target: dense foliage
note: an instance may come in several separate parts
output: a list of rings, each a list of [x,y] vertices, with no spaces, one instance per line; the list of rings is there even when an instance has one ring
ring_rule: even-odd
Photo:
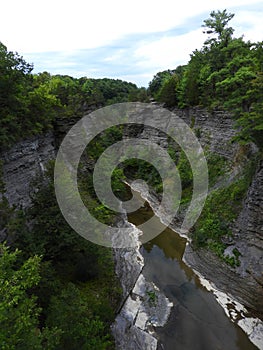
[[[232,241],[232,224],[239,214],[242,207],[242,201],[246,194],[255,170],[256,159],[254,158],[248,163],[240,176],[234,181],[217,188],[210,192],[206,201],[203,211],[194,228],[192,233],[193,245],[196,248],[204,247],[208,248],[217,254],[222,259],[232,266],[238,266],[240,262],[238,258],[240,254],[236,248],[233,252],[234,256],[230,257],[224,253],[228,243]],[[208,163],[209,171],[213,173],[217,170],[218,165],[212,159],[212,163]],[[221,175],[219,171],[216,177],[227,175],[227,168],[225,165],[225,169],[221,169]],[[221,159],[221,165],[223,159]]]
[[[78,236],[65,222],[57,204],[53,184],[53,165],[50,164],[45,176],[34,180],[32,185],[36,190],[32,198],[32,206],[25,210],[10,208],[4,194],[4,182],[0,183],[1,196],[0,207],[0,229],[12,243],[10,250],[1,245],[0,258],[1,288],[0,292],[1,316],[0,347],[4,349],[103,349],[109,349],[113,347],[110,325],[113,321],[119,299],[120,289],[114,273],[114,264],[111,250],[91,243]],[[119,80],[109,79],[74,78],[60,75],[53,76],[47,72],[32,74],[33,66],[16,53],[11,52],[0,42],[0,149],[4,150],[20,139],[52,129],[58,118],[80,117],[85,113],[108,104],[130,101],[147,100],[147,93],[145,88],[138,89],[134,84]],[[90,211],[102,222],[112,222],[114,213],[97,201],[94,191],[89,191],[92,187],[92,172],[82,168],[79,173],[81,194]],[[114,140],[121,138],[121,131],[114,128],[104,133],[104,138],[96,138],[90,146],[88,157],[91,162],[96,160],[103,150]],[[123,176],[121,169],[116,169],[112,179],[113,187],[117,193],[124,192],[124,187],[119,180]],[[85,152],[83,163],[87,160]]]
[[[19,250],[11,252],[5,245],[0,244],[0,273],[1,277],[0,284],[0,341],[1,349],[41,349],[45,348],[50,349],[56,349],[61,331],[57,327],[45,328],[39,329],[39,325],[38,318],[41,310],[37,305],[36,297],[29,291],[39,283],[40,277],[39,271],[40,269],[40,258],[35,256],[25,260],[22,265],[18,260]]]
[[[234,29],[228,24],[235,15],[224,11],[211,12],[210,17],[203,22],[204,34],[208,35],[202,48],[193,52],[187,65],[157,73],[149,85],[149,92],[153,98],[167,107],[186,108],[197,106],[203,107],[209,110],[225,110],[231,112],[240,131],[232,141],[238,141],[244,145],[252,141],[262,150],[263,144],[263,42],[253,43],[249,41],[244,41],[243,37],[237,38],[233,37]],[[227,177],[233,164],[225,158],[207,150],[206,155],[208,164],[210,191],[202,214],[192,231],[192,238],[194,247],[198,248],[202,247],[209,248],[230,265],[235,266],[239,264],[239,251],[233,250],[234,256],[230,257],[224,255],[225,249],[232,236],[231,227],[240,210],[242,201],[245,196],[255,170],[255,159],[251,159],[244,171],[233,183],[224,184],[223,179]],[[186,157],[174,144],[170,144],[168,148],[169,153],[176,163],[179,170],[183,189],[181,204],[181,209],[187,206],[191,200],[192,190],[192,172]],[[202,132],[198,129],[193,129],[199,139]],[[221,178],[222,186],[212,188]]]
[[[114,264],[111,250],[91,243],[81,238],[67,225],[57,205],[53,183],[53,165],[49,164],[46,175],[34,181],[35,192],[32,198],[32,206],[24,211],[10,208],[4,194],[4,183],[0,180],[0,232],[4,232],[12,243],[10,248],[0,244],[0,348],[5,349],[110,349],[114,347],[110,332],[110,327],[119,301],[120,289],[114,273]],[[237,139],[244,143],[253,141],[262,148],[263,110],[263,43],[252,43],[233,37],[234,29],[227,25],[234,15],[219,11],[212,12],[210,18],[204,21],[204,32],[210,35],[201,49],[193,52],[187,65],[157,73],[149,85],[148,93],[145,88],[138,89],[134,84],[112,79],[73,78],[69,76],[53,75],[48,73],[32,74],[33,66],[16,53],[11,52],[0,42],[0,150],[5,149],[21,138],[44,132],[52,128],[57,118],[80,117],[87,111],[114,103],[128,101],[148,101],[148,94],[168,107],[186,108],[197,105],[213,109],[225,109],[231,111],[241,129]],[[224,256],[225,240],[231,238],[231,224],[237,215],[253,174],[255,163],[248,164],[245,171],[235,182],[213,189],[218,180],[225,176],[231,167],[228,160],[207,150],[210,185],[210,193],[203,212],[192,233],[193,245],[197,248],[203,247],[210,249],[232,266],[239,265],[239,253],[236,249],[232,258]],[[105,149],[113,143],[122,139],[122,127],[114,127],[95,137],[82,157],[79,169],[79,187],[83,201],[91,212],[102,222],[113,224],[116,214],[99,202],[94,191],[92,176],[92,166]],[[160,174],[150,163],[136,159],[129,159],[118,166],[112,174],[112,189],[117,196],[124,196],[127,191],[122,181],[126,177],[130,179],[142,178],[159,193],[163,192]],[[181,204],[182,211],[188,206],[192,194],[193,176],[187,156],[168,139],[168,152],[175,162],[180,173],[183,190]]]
[[[65,221],[61,213],[56,200],[52,178],[53,174],[53,165],[51,162],[44,178],[35,179],[34,186],[37,190],[33,197],[33,206],[23,211],[9,208],[7,202],[3,200],[0,208],[3,219],[0,223],[0,230],[6,228],[8,239],[13,241],[9,250],[2,246],[0,253],[0,267],[6,272],[0,271],[3,285],[0,289],[1,319],[0,346],[4,349],[26,349],[30,348],[63,349],[113,349],[113,344],[110,328],[119,302],[120,288],[115,275],[114,263],[111,249],[93,244],[79,236]],[[107,211],[93,198],[89,197],[88,204],[94,208],[99,208],[99,218],[104,222],[108,220]],[[83,191],[82,195],[87,202],[87,194]],[[8,335],[13,333],[12,338]],[[35,333],[39,336],[34,338]]]
[[[232,112],[237,124],[241,129],[237,139],[244,143],[253,141],[262,148],[263,114],[263,42],[253,43],[249,41],[244,41],[243,37],[237,38],[233,37],[234,29],[228,25],[234,15],[223,11],[211,12],[210,18],[204,21],[204,33],[209,35],[202,48],[193,52],[188,64],[175,69],[157,73],[149,85],[149,91],[157,101],[165,103],[169,107],[175,106],[185,108],[198,105],[212,109],[224,109]]]
[[[29,64],[17,53],[9,52],[6,47],[0,41],[0,149],[4,149],[23,137],[41,133],[51,128],[55,120],[60,117],[82,116],[84,112],[110,104],[128,101],[143,101],[147,100],[147,94],[145,88],[139,88],[134,84],[116,79],[94,79],[83,77],[78,79],[63,75],[57,75],[53,76],[46,72],[32,75],[33,65]]]

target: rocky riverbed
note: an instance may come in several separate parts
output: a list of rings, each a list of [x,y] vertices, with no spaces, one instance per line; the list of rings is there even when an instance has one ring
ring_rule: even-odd
[[[198,273],[205,284],[209,281],[209,287],[233,297],[237,305],[244,305],[247,310],[251,312],[251,317],[241,317],[238,322],[242,328],[246,330],[253,342],[259,346],[260,340],[257,336],[262,330],[262,324],[257,319],[263,317],[262,285],[263,285],[262,275],[263,199],[263,163],[261,162],[257,169],[238,218],[233,228],[234,240],[226,253],[230,254],[236,246],[242,254],[240,267],[234,269],[228,266],[207,250],[194,251],[189,243],[186,248],[183,260]],[[55,134],[51,133],[19,142],[11,149],[0,156],[3,163],[3,179],[6,190],[5,195],[11,205],[26,207],[30,204],[31,190],[30,183],[35,176],[43,173],[46,164],[49,160],[54,159],[56,151],[55,146],[58,132],[61,139],[71,125],[65,125],[63,120],[62,125],[57,125],[57,130]],[[142,345],[144,335],[152,346],[156,346],[157,341],[152,329],[156,320],[145,316],[146,303],[151,301],[158,292],[154,284],[147,285],[147,281],[143,277],[144,260],[140,252],[138,243],[137,249],[125,250],[120,249],[115,251],[116,263],[116,270],[122,285],[123,291],[122,314],[120,310],[120,317],[130,312],[130,305],[134,305],[134,310],[141,310],[141,313],[137,312],[135,316],[130,316],[118,325],[124,327],[117,335],[118,340],[124,329],[132,344]],[[201,109],[175,110],[175,113],[200,133],[200,143],[211,150],[230,159],[236,160],[240,150],[237,144],[229,145],[231,140],[235,133],[231,116],[222,112],[215,112],[211,114]],[[140,139],[149,139],[167,148],[167,137],[155,130],[142,127],[135,131],[133,126],[127,130],[127,137],[132,133]],[[167,308],[165,313],[162,305],[162,320],[166,320],[169,314],[170,302],[166,300]],[[159,202],[153,195],[147,198],[154,209]],[[188,232],[181,232],[176,222],[171,227],[186,238]],[[247,313],[243,307],[241,311],[234,311],[242,315]],[[5,232],[0,232],[0,238],[5,240]],[[160,300],[165,300],[164,293],[160,293]],[[145,290],[146,294],[142,297],[140,290]],[[165,223],[165,216],[161,216],[161,220]],[[173,127],[172,119],[168,126]],[[131,334],[126,330],[131,328]],[[137,229],[130,226],[133,231]],[[159,120],[160,125],[163,120]],[[137,333],[132,333],[136,329]]]
[[[157,349],[157,340],[154,327],[159,327],[165,324],[169,316],[171,308],[173,305],[158,288],[152,281],[147,281],[143,273],[144,263],[144,259],[140,252],[140,243],[139,239],[142,232],[133,225],[128,223],[126,215],[122,214],[122,219],[119,223],[119,234],[114,236],[114,240],[118,240],[122,239],[122,227],[130,228],[130,236],[135,241],[132,245],[136,248],[119,248],[114,251],[116,266],[116,272],[121,284],[123,292],[122,300],[119,312],[116,318],[115,322],[112,326],[112,330],[115,340],[117,349],[124,350],[139,350],[143,349],[148,350],[153,350]]]
[[[199,278],[201,283],[208,291],[212,291],[218,302],[223,308],[226,314],[231,320],[239,325],[247,334],[251,342],[257,346],[261,350],[263,349],[263,321],[257,317],[251,315],[247,308],[242,303],[242,296],[238,298],[236,295],[241,295],[235,292],[240,282],[240,277],[237,277],[235,272],[230,270],[227,264],[224,268],[218,272],[218,266],[223,263],[217,259],[213,254],[208,251],[197,252],[192,249],[190,240],[189,240],[186,232],[181,232],[181,235],[188,240],[182,260],[190,267]],[[158,210],[159,204],[157,196],[152,193],[137,181],[137,182],[129,184],[134,191],[139,192],[143,199],[145,199],[152,209],[156,216],[158,216],[163,224],[166,224],[166,219],[164,215],[162,218],[162,212]],[[216,276],[221,275],[217,284],[214,278],[209,278],[212,264],[216,272]],[[176,221],[169,227],[180,234],[180,231],[177,226],[178,222]],[[198,254],[200,254],[199,260],[197,258]],[[258,289],[255,293],[260,293]]]

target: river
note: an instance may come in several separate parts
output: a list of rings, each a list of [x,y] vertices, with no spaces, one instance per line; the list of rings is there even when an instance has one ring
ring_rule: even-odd
[[[165,228],[161,234],[141,247],[141,252],[144,258],[145,262],[143,273],[146,278],[154,282],[159,288],[174,304],[168,321],[164,327],[155,328],[158,336],[160,349],[171,350],[254,350],[258,348],[253,345],[244,331],[235,323],[230,320],[212,292],[207,290],[200,282],[199,277],[182,261],[186,243],[186,239],[180,236],[169,228]],[[154,215],[150,207],[147,205],[134,213],[130,213],[128,216],[129,221],[137,226],[146,221]],[[159,225],[164,227],[157,217],[152,224],[155,228]],[[234,308],[229,298],[229,309]],[[151,226],[147,226],[147,230],[151,230]]]

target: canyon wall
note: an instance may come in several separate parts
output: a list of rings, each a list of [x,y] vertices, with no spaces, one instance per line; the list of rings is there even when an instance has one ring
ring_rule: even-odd
[[[242,210],[232,225],[233,237],[224,254],[231,256],[234,248],[238,249],[241,254],[240,258],[240,266],[234,268],[224,262],[213,253],[205,249],[194,250],[191,244],[187,245],[184,257],[185,262],[193,268],[201,273],[205,278],[214,283],[217,288],[229,293],[259,317],[263,318],[263,300],[261,296],[263,281],[262,259],[263,253],[263,164],[258,162],[256,171],[246,196],[242,203]],[[204,150],[218,154],[229,160],[231,167],[228,171],[210,190],[227,186],[239,178],[249,161],[258,151],[256,146],[252,144],[244,146],[232,141],[237,132],[230,114],[222,111],[215,111],[211,113],[199,108],[193,108],[188,110],[173,109],[172,111],[189,125],[198,136],[199,141]],[[166,134],[150,127],[139,128],[135,129],[132,125],[126,128],[126,137],[137,137],[141,139],[150,140],[157,143],[164,148],[168,146]],[[166,126],[167,130],[177,126],[171,118]],[[161,125],[165,122],[157,118],[156,125]],[[178,226],[179,221],[175,220],[173,228]],[[147,116],[143,123],[147,124]]]
[[[11,206],[21,207],[24,208],[29,206],[31,201],[31,193],[35,190],[31,185],[32,180],[37,176],[43,174],[47,162],[55,158],[55,139],[53,134],[51,132],[47,134],[30,138],[19,142],[9,150],[1,154],[0,155],[0,159],[2,163],[2,179],[5,185],[5,196]]]
[[[262,253],[263,223],[262,219],[263,205],[263,166],[262,161],[258,166],[239,215],[233,224],[233,241],[228,248],[229,255],[236,246],[241,253],[240,266],[236,268],[231,267],[219,259],[212,253],[206,250],[193,250],[191,245],[188,245],[185,254],[185,261],[196,270],[222,290],[230,293],[255,313],[262,318],[263,314],[263,302],[260,298],[262,287]],[[55,157],[55,149],[69,128],[77,121],[73,117],[67,124],[64,120],[58,122],[55,128],[55,133],[51,133],[19,142],[11,149],[0,156],[3,163],[3,178],[6,190],[5,195],[11,205],[26,207],[30,204],[30,194],[35,190],[30,184],[32,179],[43,172],[47,162]],[[201,109],[196,108],[188,110],[172,110],[175,114],[184,120],[198,134],[200,143],[204,148],[221,155],[232,161],[233,166],[231,170],[219,186],[229,183],[239,175],[241,169],[256,151],[256,147],[252,145],[244,147],[232,142],[232,138],[236,133],[233,120],[229,114],[220,111],[211,113]],[[131,126],[125,130],[127,136],[135,136],[141,139],[148,139],[159,144],[163,147],[167,147],[167,138],[165,134],[155,129],[147,127],[137,127]],[[171,119],[168,127],[176,127]],[[162,124],[163,120],[157,120],[157,124]],[[142,115],[142,122],[146,121]],[[120,275],[121,279],[126,277]]]

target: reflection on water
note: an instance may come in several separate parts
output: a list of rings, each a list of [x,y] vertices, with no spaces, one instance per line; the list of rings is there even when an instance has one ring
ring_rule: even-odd
[[[165,294],[174,304],[168,323],[164,327],[156,329],[163,349],[170,350],[247,350],[257,349],[250,341],[245,333],[226,316],[224,310],[217,302],[213,294],[205,289],[200,283],[199,279],[190,268],[183,263],[182,258],[185,248],[186,240],[168,228],[166,228],[160,235],[151,241],[143,245],[142,251],[145,261],[144,274],[146,278],[153,281]],[[153,214],[150,208],[147,206],[134,213],[128,214],[129,221],[137,226],[148,220]],[[158,219],[152,224],[156,230],[156,225],[162,225]],[[154,228],[150,226],[148,230]]]

